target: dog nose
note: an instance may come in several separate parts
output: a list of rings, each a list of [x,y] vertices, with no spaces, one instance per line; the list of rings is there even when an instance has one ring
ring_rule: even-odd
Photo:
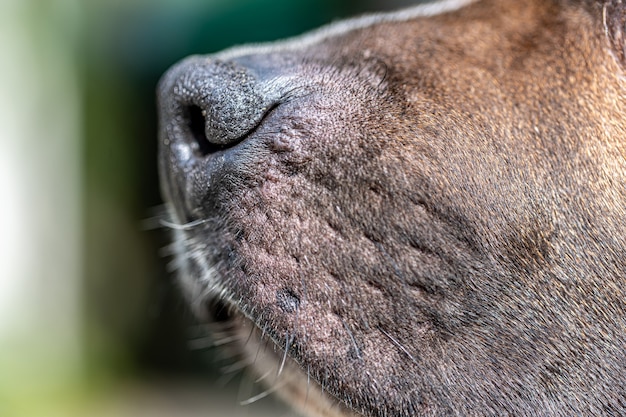
[[[255,72],[254,68],[232,61],[212,60],[208,58],[194,57],[182,62],[171,69],[163,78],[159,87],[159,101],[161,125],[165,132],[166,145],[186,146],[191,152],[189,156],[201,158],[221,150],[227,149],[241,142],[261,121],[263,117],[276,102],[277,96],[263,77]]]
[[[210,56],[188,58],[173,67],[161,79],[158,90],[159,132],[159,170],[164,199],[173,207],[180,221],[200,215],[202,210],[209,211],[223,189],[233,182],[228,179],[246,172],[246,163],[253,159],[265,136],[253,134],[263,123],[272,124],[266,118],[270,111],[278,106],[288,90],[289,78],[286,74],[286,65],[276,65],[276,59],[268,59],[263,55],[252,55],[225,60]],[[281,122],[273,120],[274,125]]]

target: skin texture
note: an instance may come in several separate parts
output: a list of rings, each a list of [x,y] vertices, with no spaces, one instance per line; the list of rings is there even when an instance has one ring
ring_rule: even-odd
[[[620,1],[535,1],[483,0],[425,17],[384,16],[331,27],[306,37],[272,45],[230,50],[213,56],[189,58],[168,71],[160,83],[160,166],[163,194],[174,233],[181,285],[199,317],[212,318],[239,341],[236,347],[260,374],[273,369],[285,397],[311,416],[519,416],[626,415],[626,159],[626,87],[623,34],[626,8]],[[268,340],[275,348],[261,360],[258,353]]]

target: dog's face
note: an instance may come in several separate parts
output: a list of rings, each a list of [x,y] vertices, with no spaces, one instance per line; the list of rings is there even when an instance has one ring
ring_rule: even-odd
[[[620,1],[487,1],[447,1],[392,14],[341,23],[289,42],[231,50],[213,56],[188,58],[168,72],[160,84],[160,166],[164,195],[175,231],[181,282],[196,311],[217,318],[239,340],[238,347],[261,374],[271,370],[286,397],[313,416],[513,415],[621,415],[626,412],[626,130],[623,32],[626,8]],[[269,339],[275,349],[259,349]]]

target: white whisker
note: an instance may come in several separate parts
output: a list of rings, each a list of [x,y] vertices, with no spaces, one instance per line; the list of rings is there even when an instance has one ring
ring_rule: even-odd
[[[236,372],[246,368],[248,365],[247,361],[243,360],[241,360],[228,365],[221,368],[222,373],[228,374]]]
[[[280,389],[286,384],[283,383],[278,383],[273,386],[258,394],[246,400],[240,402],[240,405],[244,406],[249,405],[263,398],[264,398]]]
[[[216,346],[216,343],[212,337],[203,337],[195,339],[188,341],[187,345],[190,350],[201,350],[209,348]]]
[[[267,372],[260,376],[255,380],[254,381],[255,383],[259,383],[266,379],[267,378],[272,374],[272,370],[267,371]]]
[[[286,338],[284,351],[283,355],[278,371],[277,376],[279,376],[282,374],[286,361],[288,352],[291,342],[292,338],[287,334]]]
[[[213,342],[213,346],[215,347],[222,346],[235,342],[238,340],[239,336],[235,334],[231,335],[233,336],[227,336]]]
[[[176,230],[189,230],[194,228],[207,222],[207,219],[201,219],[195,220],[185,224],[177,224],[160,218],[159,223],[161,226]]]

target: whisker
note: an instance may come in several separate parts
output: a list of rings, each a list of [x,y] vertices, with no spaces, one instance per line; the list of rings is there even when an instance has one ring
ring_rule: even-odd
[[[260,343],[260,341],[257,345],[257,348],[255,356],[253,360],[252,359],[252,364],[256,364],[262,349],[266,348],[267,345],[267,341],[264,342],[266,343]]]
[[[179,243],[174,241],[162,247],[158,252],[159,256],[164,257],[168,257],[172,256],[177,255],[177,253],[176,249]]]
[[[148,218],[147,218],[140,221],[140,224],[141,230],[146,231],[151,231],[159,229],[162,227],[161,222],[163,220],[161,216],[156,216]]]
[[[241,370],[247,368],[248,364],[246,360],[239,360],[227,366],[222,367],[221,370],[222,373],[228,374],[240,371]]]
[[[159,224],[164,227],[176,230],[189,230],[194,228],[207,222],[207,219],[201,219],[195,220],[185,224],[177,224],[163,219],[159,219]]]
[[[353,333],[346,322],[341,317],[341,321],[348,334],[349,335],[355,350],[356,356],[360,359],[362,359],[361,349],[358,346],[355,338],[353,334]]]
[[[224,345],[232,343],[238,340],[239,336],[235,334],[232,334],[234,335],[224,337],[220,339],[213,342],[213,346],[215,347],[224,346]]]
[[[222,373],[216,382],[219,386],[224,387],[230,383],[239,373],[240,372],[233,372],[226,374],[227,373]]]
[[[283,381],[282,383],[278,383],[273,386],[254,396],[246,400],[240,402],[240,405],[245,406],[249,405],[260,400],[260,399],[264,398],[280,389],[286,385]]]
[[[166,263],[165,268],[166,268],[166,272],[170,273],[174,273],[180,269],[184,266],[183,262],[179,259],[176,258]]]
[[[310,365],[307,365],[307,384],[306,389],[305,400],[304,402],[305,406],[308,405],[309,394],[311,385],[310,376]]]
[[[188,348],[191,350],[202,350],[210,348],[217,346],[216,341],[212,337],[206,336],[208,337],[203,337],[194,339],[187,342]],[[228,343],[227,341],[223,344]]]
[[[378,326],[378,330],[382,332],[385,336],[391,340],[393,344],[394,344],[404,353],[416,364],[419,365],[417,361],[413,355],[397,340],[383,329],[379,327]]]
[[[150,212],[149,217],[142,220],[141,225],[142,230],[146,231],[155,230],[161,228],[160,221],[162,219],[169,216],[166,204],[162,204],[151,208],[148,211]]]
[[[246,346],[249,344],[252,337],[256,328],[256,325],[254,324],[253,323],[250,327],[250,331],[243,345]]]
[[[272,374],[272,370],[267,371],[267,372],[260,376],[255,380],[254,381],[255,383],[259,383],[266,379],[267,378]]]
[[[293,340],[291,336],[287,334],[285,343],[285,347],[283,355],[278,371],[277,376],[279,376],[282,374],[287,357],[287,354],[292,340]]]

